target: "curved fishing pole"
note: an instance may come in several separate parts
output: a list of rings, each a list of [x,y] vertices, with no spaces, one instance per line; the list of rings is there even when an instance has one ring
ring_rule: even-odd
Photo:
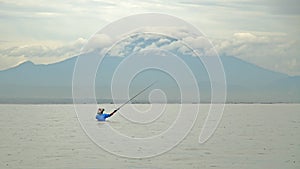
[[[155,81],[141,91],[134,96],[130,99],[117,108],[116,110],[118,110],[127,104],[132,100],[145,91],[154,85],[157,81]]]

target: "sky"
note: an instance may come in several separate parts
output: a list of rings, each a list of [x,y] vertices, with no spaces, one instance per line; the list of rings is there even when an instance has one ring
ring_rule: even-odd
[[[153,0],[139,1],[125,1],[81,0],[0,0],[0,71],[15,66],[26,61],[31,61],[37,64],[46,64],[58,62],[79,54],[81,48],[94,33],[110,23],[124,17],[136,14],[147,13],[151,12],[171,15],[182,19],[192,24],[204,33],[212,42],[220,55],[227,55],[234,56],[268,69],[292,75],[300,75],[300,2],[296,0],[203,0],[196,1],[188,0],[160,1]]]

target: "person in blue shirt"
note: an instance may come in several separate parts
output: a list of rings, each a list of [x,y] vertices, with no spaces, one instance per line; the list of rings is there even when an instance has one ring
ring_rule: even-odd
[[[106,118],[110,117],[120,109],[118,109],[114,110],[112,113],[108,114],[104,114],[104,110],[106,109],[100,108],[99,108],[97,113],[96,118],[98,121],[105,121],[106,119]]]

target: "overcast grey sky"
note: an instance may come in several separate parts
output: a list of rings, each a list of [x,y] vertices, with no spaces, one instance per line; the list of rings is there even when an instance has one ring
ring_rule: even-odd
[[[77,0],[0,0],[0,70],[5,69],[25,61],[30,60],[36,63],[53,63],[73,56],[79,53],[80,48],[90,36],[106,25],[120,18],[130,15],[148,12],[154,12],[172,15],[180,18],[192,24],[206,34],[211,41],[215,44],[216,48],[220,54],[232,55],[269,69],[294,75],[300,75],[300,50],[299,46],[300,42],[300,4],[298,0],[207,0],[192,1],[190,0],[170,1],[125,1]]]

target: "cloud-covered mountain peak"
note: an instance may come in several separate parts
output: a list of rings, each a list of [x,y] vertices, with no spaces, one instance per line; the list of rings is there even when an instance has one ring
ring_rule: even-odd
[[[107,56],[115,56],[124,57],[130,55],[130,54],[140,52],[144,50],[155,49],[168,50],[173,51],[177,50],[180,46],[174,46],[175,43],[179,42],[179,40],[175,38],[164,35],[159,34],[147,33],[141,33],[139,34],[135,34],[131,36],[125,38],[121,40],[112,47],[108,52]]]

